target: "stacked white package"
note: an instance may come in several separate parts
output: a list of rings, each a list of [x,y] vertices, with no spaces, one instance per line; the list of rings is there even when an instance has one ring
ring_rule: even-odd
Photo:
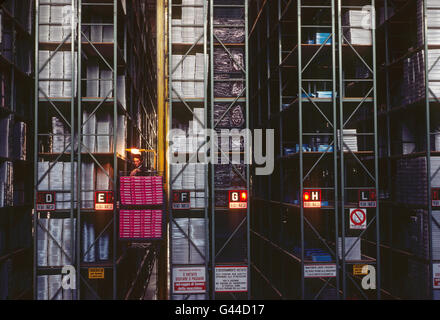
[[[172,246],[172,264],[189,264],[189,242],[185,234],[189,233],[189,218],[175,218],[171,224]]]
[[[41,79],[45,79],[47,80],[39,80],[39,97],[43,98],[46,96],[50,97],[49,86],[49,82],[47,79],[49,79],[50,75],[50,64],[48,60],[50,56],[50,52],[48,51],[39,51],[39,71],[41,68],[41,72],[39,74],[39,78]],[[42,69],[43,65],[45,65],[44,68],[43,67]]]
[[[62,191],[63,185],[63,166],[64,166],[63,162],[57,162],[55,163],[54,163],[52,168],[49,173],[49,186],[51,191]],[[62,209],[63,195],[62,193],[58,192],[56,192],[56,209]]]
[[[86,148],[85,152],[86,151],[93,152],[91,153],[95,152],[96,138],[95,134],[96,124],[96,113],[90,116],[90,114],[88,111],[84,110],[83,115],[83,139],[82,143],[83,143],[82,149]]]
[[[38,162],[37,171],[38,169],[38,181],[42,180],[38,186],[38,190],[46,191],[49,190],[49,175],[46,175],[46,173],[49,169],[49,162]],[[44,175],[44,179],[43,177]]]
[[[53,55],[49,63],[50,74],[49,79],[53,79],[50,83],[50,90],[49,88],[50,97],[63,97],[63,81],[59,81],[64,77],[63,72],[63,56],[64,58],[63,52],[55,52],[57,53],[52,53]]]
[[[99,97],[99,65],[97,62],[91,61],[87,64],[87,85],[86,83],[87,89],[86,88],[87,93],[87,97]]]
[[[102,165],[105,171],[105,173],[100,167],[96,166],[95,165],[96,177],[96,189],[97,191],[110,190],[111,188],[110,181],[110,177],[112,177],[112,169],[110,163],[105,163],[107,164]]]
[[[193,7],[182,7],[182,42],[185,43],[193,43],[196,39],[194,38],[195,34],[194,32],[195,14],[195,8]]]
[[[343,132],[343,140],[344,144],[343,147],[343,151],[346,152],[350,150],[353,152],[357,152],[358,150],[357,137],[356,135],[357,131],[356,129],[344,129]],[[338,139],[338,143],[340,149],[341,145],[339,141],[340,132],[339,128],[337,133]]]
[[[62,41],[63,39],[63,34],[62,21],[63,17],[62,12],[62,6],[50,6],[50,17],[49,36],[49,40],[52,41]]]
[[[351,28],[344,28],[344,34],[347,39],[351,44],[356,45],[372,45],[371,16],[370,12],[367,10],[348,10],[344,16],[343,26],[348,26]]]
[[[62,121],[58,118],[56,117],[52,117],[52,132],[53,136],[52,141],[52,152],[55,153],[59,153],[63,152],[65,146],[64,125]]]
[[[198,44],[203,44],[204,42],[204,8],[202,7],[195,7],[195,23],[196,27],[194,29],[194,41],[198,40],[197,41]]]
[[[48,291],[49,300],[62,300],[62,289],[60,289],[62,284],[61,279],[62,281],[62,279],[61,275],[49,275],[48,277],[48,281],[49,293]]]
[[[171,151],[171,152],[176,153],[174,152],[183,153],[187,152],[187,139],[186,135],[182,134],[177,134],[172,136],[172,144],[170,145]]]
[[[195,66],[195,97],[200,98],[204,98],[205,96],[204,85],[204,81],[205,55],[201,53],[196,53]]]
[[[356,237],[345,237],[345,260],[350,261],[362,260],[361,259],[361,240]],[[342,259],[342,239],[340,236],[338,239],[338,250],[339,258]]]
[[[11,116],[7,116],[9,117],[0,118],[0,156],[3,157],[9,157],[9,136],[11,120]]]
[[[40,266],[48,266],[48,242],[49,234],[48,236],[49,224],[49,219],[38,219],[37,224],[37,265]]]
[[[62,243],[62,235],[63,219],[49,219],[49,229],[50,235],[48,238],[48,266],[61,266],[61,250],[60,246]]]
[[[172,184],[172,189],[175,190],[182,190],[183,186],[182,182],[183,178],[183,173],[181,173],[181,171],[183,168],[184,164],[178,163],[176,164],[171,164],[171,181],[175,181]]]
[[[105,25],[102,27],[103,31],[102,41],[105,42],[110,43],[114,42],[114,30],[113,25]]]
[[[196,192],[190,192],[190,208],[192,209],[196,208]]]
[[[40,22],[39,29],[39,41],[42,42],[48,42],[49,40],[49,33],[50,13],[50,6],[48,5],[40,5],[39,8],[39,24]]]
[[[113,93],[112,89],[113,87],[113,83],[112,76],[113,74],[111,70],[104,69],[100,69],[100,92],[99,96],[102,97],[109,97],[109,98],[113,97]]]
[[[95,245],[91,245],[95,242],[95,232],[94,225],[91,223],[85,221],[82,226],[81,232],[82,244],[82,250],[81,255],[83,263],[84,262],[95,262]]]
[[[205,208],[205,192],[196,192],[195,201],[195,207],[198,208]]]
[[[436,222],[437,220],[437,225],[434,221],[432,224],[432,256],[433,260],[440,260],[440,228],[438,224],[440,225],[440,211],[432,211],[432,217]]]
[[[182,182],[182,186],[184,190],[194,190],[195,188],[195,163],[188,163],[188,164],[184,170],[183,173]]]
[[[71,81],[72,73],[72,57],[71,52],[63,52],[64,58],[63,56],[64,68],[64,74],[63,79],[64,77],[65,81],[63,81],[63,96],[66,97],[71,97],[72,93],[73,82]]]
[[[104,261],[109,259],[109,252],[110,236],[108,230],[98,239],[98,256],[99,260]]]
[[[97,43],[103,42],[103,32],[102,19],[98,17],[94,16],[93,18],[92,16],[91,23],[95,25],[91,25],[90,27],[90,31],[91,41],[94,42],[99,42]]]
[[[427,33],[427,40],[429,45],[436,45],[440,44],[440,10],[428,8],[427,13],[427,24],[428,28]]]
[[[74,263],[73,258],[73,248],[75,243],[76,227],[76,219],[70,220],[72,219],[60,219],[63,223],[62,241],[62,245],[64,252],[61,253],[61,265],[71,265]],[[73,237],[73,243],[72,240],[72,235]]]
[[[412,153],[416,151],[416,147],[415,138],[413,133],[414,131],[409,128],[406,123],[402,122],[401,121],[402,137],[402,152],[403,154],[407,154]]]
[[[172,86],[173,90],[172,97],[174,98],[178,98],[178,95],[179,96],[183,97],[182,88],[182,80],[181,82],[182,76],[183,62],[181,62],[182,58],[182,55],[172,55],[171,63],[172,67],[171,71],[172,73]]]
[[[196,170],[195,189],[198,190],[204,190],[205,186],[205,173],[206,165],[202,163],[197,163],[195,164]]]
[[[94,166],[94,162],[82,162],[81,165],[81,207],[87,209],[92,209],[94,206],[94,189],[95,183]]]
[[[71,41],[70,37],[72,32],[72,17],[74,20],[76,24],[76,18],[74,12],[74,10],[71,5],[67,5],[62,7],[62,23],[63,39],[66,39],[69,35],[69,40],[67,41]],[[65,0],[60,2],[70,4],[72,3],[67,0]]]
[[[117,97],[118,101],[119,101],[124,109],[126,109],[126,79],[125,75],[120,75],[118,76],[117,77]]]
[[[172,19],[172,43],[182,43],[182,26],[181,28],[182,20],[180,19]]]
[[[49,300],[48,289],[48,275],[39,275],[41,276],[37,276],[37,300]]]
[[[63,198],[62,202],[58,207],[61,209],[70,209],[71,207],[71,198],[73,192],[75,191],[71,191],[71,183],[72,173],[71,175],[72,169],[71,162],[65,162],[63,166],[63,182],[62,180],[63,186],[63,191],[61,194]],[[74,180],[76,180],[76,176],[74,174]]]
[[[125,155],[125,151],[126,147],[125,143],[126,139],[126,131],[127,123],[125,115],[118,115],[117,124],[117,132],[116,151],[121,155]]]
[[[196,56],[194,55],[187,55],[183,61],[182,78],[183,80],[182,85],[183,97],[187,98],[191,98],[195,97],[195,84],[194,80],[195,74],[195,60]]]
[[[98,134],[97,138],[97,142],[96,151],[100,153],[106,153],[110,152],[111,148],[110,141],[110,134],[112,131],[111,127],[112,123],[111,115],[107,113],[103,114],[99,113],[97,116],[96,134]]]
[[[192,241],[190,244],[190,259],[189,263],[194,264],[203,264],[205,261],[205,247],[206,243],[205,238],[206,227],[205,223],[205,219],[201,218],[191,218],[190,221],[189,232],[189,236]]]

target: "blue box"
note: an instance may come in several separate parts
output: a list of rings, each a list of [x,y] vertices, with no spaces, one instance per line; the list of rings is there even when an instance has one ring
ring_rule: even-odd
[[[326,39],[330,36],[330,33],[316,33],[316,44],[323,44]],[[326,43],[326,45],[330,45],[332,42],[332,38],[330,38]]]
[[[332,98],[333,96],[333,95],[332,91],[317,91],[317,97],[320,98]]]

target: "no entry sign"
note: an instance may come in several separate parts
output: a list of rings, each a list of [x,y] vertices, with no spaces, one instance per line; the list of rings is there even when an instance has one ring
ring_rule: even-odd
[[[366,224],[367,226],[366,219],[366,209],[357,208],[355,209],[350,209],[350,229],[366,229]]]

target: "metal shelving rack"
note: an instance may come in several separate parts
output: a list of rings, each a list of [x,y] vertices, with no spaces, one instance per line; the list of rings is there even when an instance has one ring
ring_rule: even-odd
[[[240,133],[244,139],[243,152],[232,149],[224,151],[223,146],[219,146],[217,141],[211,137],[211,158],[214,151],[218,153],[218,164],[211,164],[210,188],[211,204],[211,275],[212,279],[211,294],[212,299],[251,299],[250,228],[250,202],[246,209],[228,209],[229,196],[228,192],[236,190],[245,191],[249,196],[250,184],[250,160],[251,138],[248,131],[244,134]],[[231,125],[232,130],[247,130],[249,126],[249,93],[248,28],[248,0],[233,1],[213,0],[210,3],[210,87],[211,129],[219,132],[218,126],[222,119],[235,107],[240,108],[244,118],[242,123],[237,126]],[[215,278],[216,268],[224,266],[243,266],[247,268],[247,292],[217,292],[215,286]],[[238,181],[226,189],[216,186],[216,166],[220,166],[223,157],[229,160],[231,171],[231,177],[236,176]],[[217,49],[227,55],[232,64],[236,65],[236,74],[225,78],[221,71],[216,71],[215,65]],[[243,42],[236,43],[220,37],[216,30],[225,29],[244,29],[244,37]],[[231,96],[225,97],[216,95],[216,85],[222,82],[230,82],[233,86],[239,83],[235,92],[231,92]],[[244,23],[236,25],[232,23],[222,24],[220,19],[229,17],[236,18]],[[227,104],[227,109],[216,118],[215,114],[216,104]],[[244,62],[237,60],[237,56],[232,53],[233,48],[241,48]],[[240,152],[240,164],[235,163],[236,152]]]
[[[35,157],[34,170],[35,206],[37,191],[45,191],[38,187],[43,179],[59,161],[66,160],[70,161],[70,189],[63,190],[65,194],[70,194],[70,208],[47,213],[41,212],[34,215],[34,225],[37,230],[42,218],[59,218],[70,219],[70,225],[76,224],[76,231],[71,233],[71,250],[58,243],[59,248],[67,257],[68,263],[76,268],[76,291],[68,298],[73,299],[118,299],[130,296],[138,281],[131,281],[131,277],[139,281],[139,270],[145,263],[145,259],[140,259],[151,247],[141,248],[135,252],[126,244],[118,241],[118,219],[117,210],[99,212],[90,207],[84,209],[83,202],[92,199],[82,199],[84,192],[98,191],[84,188],[81,172],[82,164],[86,162],[92,163],[109,178],[109,191],[113,191],[114,199],[118,199],[117,181],[120,171],[127,171],[131,162],[126,157],[125,148],[132,147],[156,150],[156,142],[154,138],[156,113],[155,104],[156,93],[155,64],[150,52],[154,52],[151,32],[146,14],[147,8],[138,1],[127,3],[117,0],[98,1],[76,0],[54,3],[40,0],[36,2],[36,29],[35,56],[36,66],[35,89]],[[39,38],[41,24],[39,10],[43,4],[68,8],[61,25],[67,30],[62,41],[43,42]],[[53,153],[49,150],[40,150],[42,139],[49,136],[56,138],[55,134],[49,133],[43,117],[51,114],[58,114],[70,129],[69,137],[72,143],[67,145],[61,153]],[[45,79],[40,77],[41,72],[58,52],[71,52],[71,79]],[[105,233],[109,231],[109,259],[92,262],[84,262],[83,258]],[[85,127],[90,118],[98,113],[108,114],[113,126],[107,134],[91,134],[86,131]],[[50,97],[41,87],[41,81],[57,81],[70,82],[72,88],[70,97]],[[39,266],[37,248],[39,232],[35,231],[34,294],[37,299],[38,288],[37,275],[61,274],[61,266]],[[92,218],[94,227],[103,226],[88,249],[82,250],[81,220]],[[111,79],[91,79],[86,73],[85,63],[94,58],[111,72]],[[97,97],[88,97],[84,89],[84,81],[111,81],[107,92]],[[97,152],[88,149],[84,142],[87,137],[103,137],[113,141],[108,152]],[[87,29],[93,26],[112,27],[112,38],[109,42],[94,40],[86,34]],[[104,280],[89,280],[87,276],[89,268],[104,268]],[[122,146],[117,144],[120,129],[118,125],[118,116],[125,116],[126,124],[121,125],[126,132],[126,138]],[[38,172],[38,163],[42,160],[53,161],[53,165],[45,172]],[[47,61],[39,62],[39,50],[50,50],[50,56]],[[118,81],[118,76],[125,76],[125,95],[119,91],[123,89]],[[146,165],[152,169],[155,159],[153,155],[146,157]],[[91,22],[90,16],[100,16],[104,22]],[[49,232],[48,236],[55,240],[48,230],[44,228],[42,232]],[[125,149],[122,154],[118,152],[117,147]],[[85,110],[91,113],[87,116],[82,115]],[[156,259],[156,254],[149,254],[150,258]],[[50,299],[59,294],[61,288]],[[122,103],[124,96],[127,103]],[[110,164],[106,169],[105,163]],[[78,164],[76,170],[74,163]]]
[[[170,0],[168,4],[168,120],[168,132],[178,127],[177,117],[183,115],[184,120],[191,116],[203,130],[208,122],[208,63],[207,39],[207,22],[208,2],[204,1],[188,4],[178,0]],[[204,267],[206,280],[208,279],[209,269],[209,210],[207,197],[209,193],[208,184],[208,170],[206,164],[204,170],[204,188],[199,190],[191,190],[191,192],[205,192],[204,208],[190,208],[183,210],[173,209],[173,185],[192,161],[201,156],[204,160],[204,151],[207,147],[207,138],[205,134],[203,145],[197,147],[196,152],[184,153],[187,161],[179,172],[173,177],[172,149],[168,146],[168,160],[170,176],[168,180],[168,191],[169,232],[170,270],[169,274],[171,286],[170,291],[170,299],[180,300],[193,299],[207,299],[209,292],[209,283],[207,282],[206,293],[190,294],[176,294],[173,284],[173,276],[176,267]],[[175,83],[180,82],[181,88],[184,78],[175,74],[177,68],[182,67],[189,54],[200,53],[204,55],[203,80],[195,79],[194,82],[203,82],[203,97],[188,97],[183,94],[183,90],[176,89]],[[176,263],[176,258],[173,253],[173,238],[182,236],[187,241],[189,250],[195,250],[204,262],[196,265],[188,259],[189,263],[183,264]],[[187,219],[188,225],[191,218],[203,219],[205,224],[204,251],[199,249],[188,229],[184,230],[176,221],[177,218],[182,219]],[[182,18],[182,12],[184,8],[197,9],[203,9],[203,24],[189,23],[173,24],[173,17]],[[181,33],[184,28],[202,28],[202,32],[196,33],[195,40],[191,42],[183,41],[179,43],[173,42],[173,38],[176,27],[180,27]],[[194,108],[204,108],[204,118],[200,120],[194,112]],[[177,61],[175,55],[182,55],[181,59]]]
[[[383,205],[387,212],[383,217],[382,249],[387,258],[383,260],[383,287],[394,296],[404,299],[439,299],[437,291],[433,287],[433,264],[438,263],[434,258],[433,251],[439,245],[434,242],[433,229],[439,227],[439,221],[432,214],[436,210],[431,201],[431,190],[440,186],[434,181],[438,176],[437,170],[431,168],[432,159],[440,154],[434,143],[437,135],[438,113],[434,108],[438,103],[438,98],[434,91],[435,77],[433,69],[438,66],[438,60],[431,61],[430,50],[439,49],[438,45],[429,42],[430,32],[436,29],[430,26],[428,11],[439,11],[438,5],[433,1],[401,0],[384,0],[378,2],[378,7],[381,12],[377,33],[381,46],[378,52],[382,52],[378,76],[384,88],[379,97],[380,106],[379,123],[385,138],[382,143],[384,151],[380,161],[381,169],[388,177],[381,182],[381,188],[386,196]],[[399,162],[423,160],[425,167],[425,173],[407,163],[407,173],[421,181],[420,186],[414,193],[414,197],[424,198],[423,203],[413,203],[414,199],[402,199],[398,173]],[[407,88],[404,94],[398,92],[399,86],[406,74],[414,75],[410,67],[415,58],[418,62],[417,79],[410,81],[421,90],[414,93],[414,88]],[[395,267],[400,265],[408,280],[403,285],[398,280],[402,273],[394,274]],[[406,138],[404,132],[406,126],[413,137]],[[402,30],[405,30],[406,37],[402,38]]]
[[[253,256],[254,283],[253,296],[260,297],[316,299],[380,298],[379,229],[379,208],[368,209],[366,230],[354,231],[348,228],[349,208],[357,208],[357,189],[373,189],[378,195],[378,163],[376,108],[376,44],[374,40],[375,29],[371,27],[372,45],[356,45],[348,42],[343,17],[348,9],[362,10],[366,4],[375,7],[374,1],[298,1],[283,2],[255,1],[250,39],[257,54],[253,55],[252,102],[258,109],[254,110],[253,128],[275,128],[275,170],[273,176],[263,177],[254,176],[254,210],[252,214],[252,238]],[[360,283],[361,277],[352,275],[350,266],[356,264],[369,264],[376,268],[376,290],[362,291]],[[334,265],[333,277],[308,278],[304,270],[319,264]],[[303,192],[320,189],[322,197],[322,208],[304,208]],[[362,250],[361,260],[351,261],[346,256],[357,242],[361,242]],[[312,260],[311,248],[322,250],[329,256],[321,263]],[[368,69],[368,77],[355,77],[354,62]],[[346,138],[355,136],[360,150],[346,144]],[[315,32],[325,33],[320,42],[313,40]],[[352,126],[358,130],[354,133],[339,133]],[[327,97],[318,96],[316,90],[327,90]],[[353,238],[349,248],[344,247],[349,234]],[[324,149],[315,149],[319,142],[324,145]],[[342,249],[337,248],[340,240]],[[344,148],[339,145],[342,139]]]
[[[13,197],[0,208],[0,240],[1,244],[0,263],[0,269],[4,270],[0,282],[5,290],[0,293],[0,299],[21,299],[29,297],[32,288],[31,275],[31,270],[28,266],[32,255],[31,234],[31,202],[30,177],[32,173],[32,155],[30,151],[32,144],[31,139],[32,129],[32,95],[26,95],[32,87],[32,63],[29,52],[32,47],[33,33],[32,19],[33,9],[32,1],[10,1],[3,1],[0,7],[1,23],[0,68],[3,89],[1,95],[0,118],[10,118],[9,128],[9,135],[3,138],[8,139],[9,151],[8,157],[0,157],[0,165],[4,165],[8,162],[12,163],[13,169],[13,177],[12,182],[14,186]],[[14,138],[13,126],[20,122],[26,123],[26,150],[21,151],[27,151],[25,159],[17,158],[15,152],[17,147],[21,147]],[[29,58],[26,66],[26,54]],[[23,187],[17,188],[21,183]]]

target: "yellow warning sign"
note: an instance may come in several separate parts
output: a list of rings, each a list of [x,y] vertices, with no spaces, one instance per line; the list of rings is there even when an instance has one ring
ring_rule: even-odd
[[[363,268],[363,267],[367,265],[359,264],[357,265],[353,265],[353,275],[367,275],[368,273],[368,269],[366,268],[364,273]]]
[[[104,279],[104,268],[89,268],[88,271],[88,275],[89,279]]]

